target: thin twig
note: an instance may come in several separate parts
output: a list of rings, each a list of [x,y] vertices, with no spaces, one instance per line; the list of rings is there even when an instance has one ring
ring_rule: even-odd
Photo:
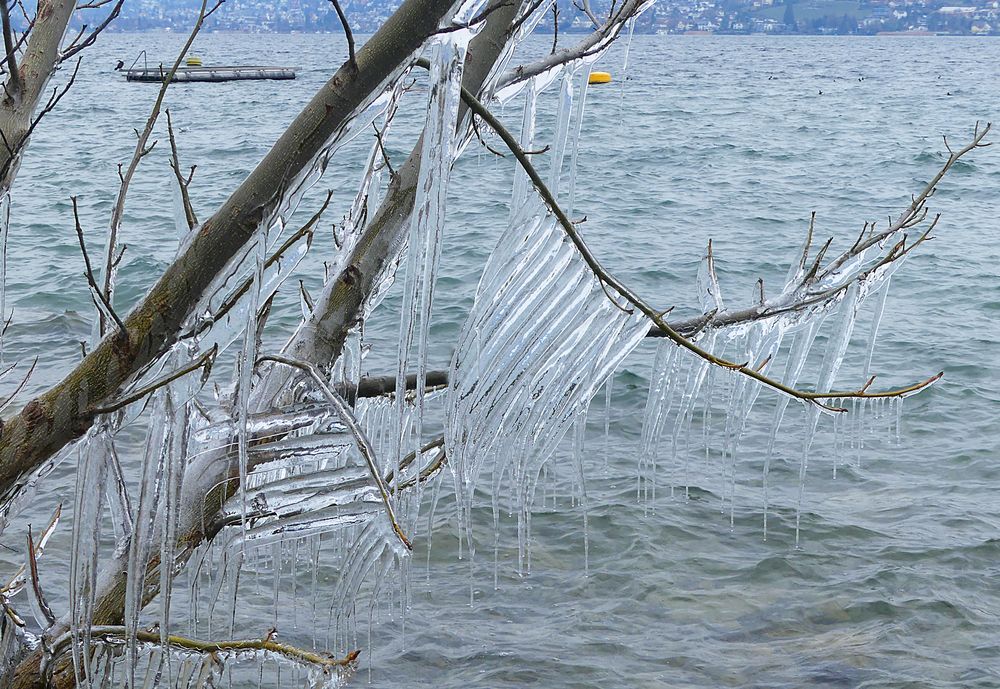
[[[111,304],[98,285],[94,277],[91,262],[87,251],[83,232],[79,218],[76,195],[71,197],[75,224],[75,228],[85,263],[86,270],[85,273],[88,283],[101,303],[113,319],[118,327],[119,333],[122,337],[127,337],[127,329],[124,323],[117,314]]]
[[[156,142],[149,146],[147,144],[159,115],[166,92],[183,60],[201,29],[205,19],[221,6],[226,0],[217,0],[212,9],[208,10],[208,0],[202,0],[198,17],[185,43],[178,54],[170,70],[165,75],[143,130],[138,136],[133,155],[124,173],[120,173],[121,183],[112,212],[109,227],[109,234],[105,264],[103,293],[108,301],[112,301],[113,289],[113,272],[111,268],[117,248],[117,242],[129,187],[142,158],[149,153]],[[105,323],[102,316],[99,332],[103,335],[105,331]]]
[[[12,402],[27,383],[36,367],[39,358],[36,356],[23,379],[13,392],[4,400],[0,404],[0,413]],[[1,3],[5,0],[0,0]]]
[[[58,58],[60,63],[68,59],[96,42],[97,38],[119,15],[125,0],[118,0],[106,17],[83,40],[79,40],[86,26],[81,29],[81,33]],[[112,0],[101,0],[103,1],[78,6],[76,10],[100,8]]]
[[[185,218],[189,228],[193,230],[199,224],[191,202],[188,188],[195,172],[196,166],[192,166],[189,175],[186,180],[181,172],[177,145],[172,124],[171,114],[168,107],[165,112],[167,119],[168,137],[171,150],[170,165],[174,173],[180,191]]]
[[[556,52],[558,39],[558,21],[559,15],[558,4],[554,3],[552,7],[553,19],[553,39],[550,54],[554,54]]]

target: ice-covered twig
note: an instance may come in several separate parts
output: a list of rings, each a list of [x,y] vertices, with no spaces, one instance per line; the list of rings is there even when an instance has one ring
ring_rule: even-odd
[[[852,284],[869,279],[874,272],[905,257],[930,238],[940,219],[937,214],[930,218],[926,204],[941,180],[959,159],[976,149],[991,145],[983,141],[991,129],[990,122],[982,126],[977,122],[971,141],[960,149],[953,149],[944,164],[896,220],[889,223],[887,229],[876,232],[872,223],[866,223],[853,245],[823,266],[823,259],[832,241],[827,241],[814,258],[809,256],[809,251],[813,241],[815,214],[811,215],[804,247],[798,266],[798,277],[787,284],[781,294],[749,307],[721,310],[706,320],[707,314],[669,323],[674,330],[688,337],[697,326],[727,327],[799,311],[835,299]],[[905,233],[926,222],[926,227],[914,241],[907,243]],[[864,253],[873,247],[887,245],[888,249],[878,256],[865,260]],[[658,328],[652,328],[650,335],[662,337],[667,335]],[[898,235],[903,236],[897,241],[888,246],[889,239]]]
[[[163,376],[143,387],[130,393],[124,397],[107,405],[92,408],[91,412],[95,415],[112,413],[144,398],[157,390],[186,375],[198,370],[202,370],[202,381],[207,380],[218,352],[217,345],[197,359],[182,367]]]
[[[33,539],[33,556],[36,560],[43,555],[45,546],[58,525],[61,518],[61,502],[56,508],[49,523],[37,539]],[[26,565],[21,565],[8,582],[0,588],[0,599],[6,600],[20,592],[27,582],[26,574],[27,570]]]
[[[354,436],[359,450],[367,464],[381,496],[394,533],[408,550],[412,550],[412,545],[399,525],[386,484],[378,468],[373,447],[345,401],[336,391],[332,389],[315,365],[308,362],[275,355],[265,355],[258,358],[258,362],[263,361],[270,361],[298,369],[306,373],[320,390]]]
[[[26,536],[27,554],[28,566],[33,594],[39,611],[46,621],[47,625],[51,626],[54,622],[55,618],[42,592],[38,574],[37,555],[32,532],[31,525],[29,524]]]
[[[411,465],[418,455],[424,456],[431,451],[444,445],[444,437],[440,436],[430,441],[420,448],[419,453],[415,450],[410,452],[399,461],[397,468],[400,472]],[[388,485],[394,480],[395,473],[392,469],[385,475],[385,480]]]
[[[372,376],[361,378],[356,385],[346,384],[339,384],[337,388],[343,395],[348,402],[353,404],[355,398],[367,398],[396,393],[397,381],[397,375]],[[433,371],[427,371],[425,379],[425,390],[429,392],[448,385],[448,371],[442,370]],[[405,391],[415,390],[417,386],[417,377],[415,373],[406,375],[405,384]]]
[[[846,412],[846,409],[831,406],[821,401],[846,396],[840,393],[819,391],[812,392],[799,390],[767,376],[750,366],[750,362],[736,363],[718,356],[702,348],[672,328],[663,318],[660,311],[654,308],[614,276],[606,271],[583,240],[572,221],[568,218],[515,138],[470,91],[463,88],[462,97],[473,112],[489,124],[497,133],[514,155],[553,214],[585,262],[600,282],[616,291],[628,302],[648,317],[672,341],[711,364],[743,374],[765,385],[790,396],[819,406],[830,411]],[[941,377],[938,375],[920,383],[902,389],[877,393],[857,391],[848,396],[854,397],[892,397],[910,394],[925,387]]]
[[[518,66],[503,75],[496,86],[497,90],[525,80],[566,63],[588,56],[602,49],[608,39],[614,39],[626,21],[641,12],[648,4],[650,0],[626,0],[622,7],[605,22],[582,40],[573,46],[559,50],[535,62]]]
[[[289,249],[303,239],[311,243],[315,227],[328,207],[333,195],[332,190],[328,191],[324,202],[314,215],[301,227],[287,238],[264,263],[265,270],[280,260]],[[189,339],[211,328],[212,324],[225,316],[251,288],[253,283],[252,277],[247,277],[237,289],[227,296],[210,318],[199,322],[195,328],[181,335],[179,339]]]
[[[444,444],[444,436],[440,436],[421,447],[419,451],[419,456],[424,457],[436,449],[435,456],[428,462],[426,466],[419,470],[418,474],[393,487],[394,492],[405,490],[429,479],[443,467],[447,460],[446,450]],[[418,451],[413,451],[404,457],[400,462],[398,467],[400,471],[411,465],[418,455]],[[388,485],[394,478],[394,472],[390,471],[385,480]]]
[[[259,639],[251,639],[220,641],[203,640],[170,634],[166,636],[166,644],[178,650],[208,654],[231,653],[242,651],[265,651],[278,654],[297,663],[316,666],[329,670],[351,667],[361,652],[356,650],[339,659],[327,654],[319,653],[276,641],[272,632]],[[124,643],[127,632],[125,626],[113,625],[101,625],[90,628],[91,640],[103,639],[110,643]],[[69,649],[76,635],[72,632],[67,632],[54,639],[51,648],[51,655],[54,659]],[[162,644],[162,637],[160,631],[138,630],[135,636],[139,642],[153,644]]]

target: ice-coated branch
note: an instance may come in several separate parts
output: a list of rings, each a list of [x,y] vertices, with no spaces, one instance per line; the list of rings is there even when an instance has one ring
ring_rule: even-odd
[[[205,221],[177,258],[124,321],[129,335],[123,346],[106,338],[59,383],[32,401],[16,416],[6,420],[0,442],[0,493],[7,495],[17,489],[18,479],[90,428],[89,409],[114,397],[120,387],[176,342],[182,323],[221,270],[240,252],[278,201],[275,192],[310,166],[317,153],[354,112],[377,93],[434,31],[453,4],[450,0],[406,0],[357,54],[358,68],[356,77],[349,66],[343,65],[304,108],[261,161],[211,218]]]
[[[480,117],[493,128],[514,155],[580,255],[602,285],[614,290],[629,304],[644,314],[672,341],[709,363],[725,369],[738,372],[787,395],[819,406],[831,411],[847,411],[844,409],[830,406],[821,401],[841,397],[897,397],[915,392],[938,380],[941,374],[920,383],[897,390],[875,393],[869,393],[862,389],[845,394],[837,392],[818,391],[814,392],[798,390],[761,373],[752,362],[738,363],[727,360],[704,349],[672,328],[663,318],[663,312],[653,307],[605,269],[583,240],[572,221],[568,218],[515,138],[468,89],[463,89],[462,97],[476,115]],[[608,298],[620,306],[610,293]]]
[[[329,365],[340,355],[349,332],[359,323],[367,300],[383,274],[390,269],[404,243],[410,223],[421,162],[422,136],[403,164],[396,168],[384,199],[366,224],[361,236],[339,274],[327,281],[321,293],[317,296],[312,313],[282,350],[295,358],[311,361],[322,367]],[[513,33],[511,29],[525,0],[509,3],[498,3],[470,45],[462,77],[463,85],[471,91],[480,92]],[[455,127],[464,125],[467,108],[463,102]],[[277,389],[283,386],[275,381],[271,386]]]
[[[810,256],[815,226],[815,213],[811,216],[796,275],[780,294],[766,300],[762,297],[758,303],[748,307],[725,309],[712,313],[669,322],[674,330],[688,337],[703,327],[727,327],[802,311],[837,298],[853,284],[870,279],[875,272],[901,260],[929,239],[939,220],[939,215],[929,216],[927,204],[941,181],[958,160],[976,150],[991,145],[983,141],[992,128],[991,123],[976,124],[970,142],[958,149],[951,149],[944,164],[895,220],[890,220],[884,230],[876,231],[876,223],[865,223],[856,241],[846,251],[823,263],[833,238],[823,244],[814,256]],[[915,230],[923,224],[927,225],[913,241],[907,242],[907,232]],[[864,252],[883,246],[888,248],[866,261]],[[667,333],[655,326],[649,333],[655,337],[665,337]]]
[[[270,361],[301,370],[308,375],[336,412],[355,438],[358,450],[363,457],[380,494],[393,531],[407,550],[412,550],[412,545],[398,523],[386,483],[383,479],[375,455],[375,451],[347,403],[327,382],[316,366],[311,363],[276,355],[263,355],[257,361]]]
[[[443,467],[447,459],[444,445],[445,441],[444,436],[439,436],[422,446],[418,451],[414,450],[407,454],[398,462],[397,470],[402,471],[410,466],[418,456],[423,457],[436,450],[435,457],[415,476],[392,488],[394,492],[404,490],[426,480]],[[390,470],[385,479],[386,484],[392,484],[395,477],[395,471]]]
[[[112,413],[138,401],[158,390],[183,377],[198,370],[203,371],[201,376],[203,383],[209,376],[218,353],[217,343],[213,348],[193,361],[167,374],[107,405],[95,407],[90,411],[95,415]]]
[[[203,640],[171,634],[166,635],[166,645],[178,650],[203,654],[229,654],[244,651],[264,651],[280,655],[287,659],[300,664],[313,666],[329,671],[352,667],[360,654],[356,649],[342,658],[335,658],[327,654],[319,653],[276,641],[273,629],[270,633],[259,639],[225,640],[219,641]],[[124,643],[127,638],[127,631],[124,626],[114,625],[98,625],[89,629],[92,640],[118,644]],[[57,637],[51,644],[51,658],[56,659],[68,650],[74,641],[75,634],[67,632]],[[135,635],[136,640],[143,643],[160,645],[162,641],[161,633],[157,631],[138,630]]]
[[[546,57],[534,62],[518,66],[508,71],[502,76],[497,85],[498,90],[546,72],[561,65],[586,57],[602,50],[609,40],[614,40],[627,20],[641,13],[649,4],[651,0],[626,0],[617,12],[613,13],[606,21],[576,44],[570,47],[555,51]]]

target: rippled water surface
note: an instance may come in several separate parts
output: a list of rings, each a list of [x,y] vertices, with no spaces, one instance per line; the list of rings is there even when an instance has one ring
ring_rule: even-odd
[[[720,509],[725,483],[719,466],[697,453],[683,480],[679,466],[665,466],[655,503],[636,501],[636,458],[653,345],[642,345],[615,378],[609,437],[605,441],[603,394],[592,407],[588,439],[589,557],[585,567],[582,509],[573,503],[565,475],[557,478],[533,517],[532,573],[515,576],[516,540],[506,521],[496,591],[493,584],[492,523],[488,499],[476,519],[481,548],[472,565],[460,559],[445,499],[429,556],[422,535],[412,560],[412,608],[404,621],[381,612],[356,644],[366,651],[356,685],[462,687],[700,686],[705,687],[1000,687],[1000,502],[993,491],[1000,485],[1000,293],[997,207],[1000,203],[1000,158],[987,148],[955,167],[931,203],[942,215],[936,240],[922,247],[893,281],[873,366],[882,386],[908,384],[943,369],[943,382],[906,403],[899,444],[891,431],[871,434],[863,451],[834,457],[831,434],[822,434],[809,465],[799,549],[793,544],[802,422],[790,417],[771,481],[772,510],[768,539],[762,537],[761,469],[774,395],[761,393],[738,466],[734,519]],[[589,91],[575,213],[587,215],[584,234],[607,265],[656,304],[689,314],[698,306],[694,275],[710,237],[729,303],[749,301],[758,275],[777,290],[815,209],[818,237],[834,236],[834,248],[850,246],[864,222],[898,212],[944,162],[942,134],[956,146],[969,138],[974,123],[998,115],[1000,42],[961,38],[768,38],[636,36],[623,84],[621,45],[601,64],[617,81]],[[98,254],[117,186],[116,164],[127,159],[156,87],[127,83],[109,68],[146,48],[152,61],[168,60],[184,38],[178,35],[105,36],[86,60],[75,88],[38,130],[14,188],[7,301],[16,311],[3,353],[6,360],[40,357],[33,392],[56,382],[75,364],[92,319],[68,198],[77,194],[89,239]],[[241,180],[344,55],[341,37],[205,35],[196,48],[207,62],[269,62],[300,67],[297,81],[178,85],[168,95],[185,163],[199,165],[192,188],[196,209],[205,218]],[[432,366],[445,367],[486,256],[505,223],[513,163],[470,147],[456,168],[434,327]],[[133,303],[171,259],[176,246],[172,181],[163,134],[128,197],[119,305]],[[341,210],[353,194],[367,142],[343,150],[300,212],[304,222],[330,188]],[[369,324],[370,373],[388,373],[396,351],[397,297]],[[71,505],[73,461],[67,461],[25,516],[40,524],[58,500]],[[64,610],[68,529],[45,559],[54,606]],[[405,107],[389,154],[400,161],[417,131],[421,97]],[[839,382],[848,389],[860,385],[867,311]],[[316,291],[332,244],[327,226],[302,277]],[[299,320],[293,294],[269,324],[276,342]],[[269,602],[241,610],[243,629],[255,629],[272,615]],[[554,94],[548,95],[539,128],[550,132]],[[311,638],[311,629],[282,630],[287,638]],[[3,538],[23,543],[23,533],[13,528]],[[1,552],[3,570],[17,561]],[[711,431],[721,447],[721,421]]]

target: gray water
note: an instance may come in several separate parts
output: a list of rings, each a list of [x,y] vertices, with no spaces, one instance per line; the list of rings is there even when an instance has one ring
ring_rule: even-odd
[[[425,535],[418,539],[412,569],[412,605],[404,624],[381,613],[360,639],[363,672],[353,681],[381,687],[601,687],[1000,686],[1000,509],[992,493],[1000,478],[996,414],[1000,409],[1000,250],[996,237],[1000,160],[987,148],[955,167],[931,203],[943,216],[935,240],[922,247],[894,280],[873,365],[882,387],[905,385],[944,369],[942,382],[906,403],[899,445],[888,431],[872,435],[862,452],[834,458],[827,434],[810,460],[799,549],[793,544],[801,424],[791,418],[771,478],[772,511],[767,541],[762,538],[761,470],[774,394],[764,391],[753,414],[738,469],[735,521],[720,510],[724,482],[719,466],[691,458],[686,492],[661,490],[652,506],[635,499],[636,456],[653,345],[642,345],[615,377],[609,443],[603,439],[603,395],[593,403],[588,436],[589,566],[585,573],[582,511],[560,479],[533,518],[532,573],[518,579],[513,528],[506,520],[495,591],[488,500],[476,523],[481,548],[472,567],[460,560],[446,500],[428,559]],[[724,292],[731,304],[748,302],[758,275],[776,291],[804,235],[810,212],[817,211],[817,234],[849,247],[865,220],[881,219],[905,206],[944,160],[942,134],[961,145],[977,120],[996,119],[1000,43],[964,38],[769,38],[636,36],[623,89],[620,45],[598,67],[615,73],[617,82],[589,93],[576,202],[588,241],[606,264],[651,301],[689,315],[697,305],[695,274],[707,240],[712,237]],[[88,55],[76,86],[36,133],[14,189],[7,298],[16,313],[3,352],[7,361],[40,357],[30,393],[52,385],[76,363],[92,317],[68,200],[75,193],[94,254],[99,253],[117,185],[116,164],[131,155],[132,127],[141,127],[156,87],[126,83],[109,68],[146,48],[154,61],[169,60],[184,37],[177,35],[109,35]],[[195,50],[209,62],[269,62],[300,67],[297,81],[174,86],[169,96],[185,164],[199,165],[191,193],[202,219],[227,196],[345,55],[339,36],[204,35]],[[485,258],[504,225],[513,163],[469,148],[455,174],[432,339],[434,367],[446,366]],[[119,309],[134,303],[170,260],[176,247],[173,185],[163,137],[133,186],[125,222],[126,261],[120,277]],[[325,189],[334,189],[341,210],[353,195],[367,141],[344,150],[299,212],[305,222]],[[390,372],[396,348],[397,297],[367,327],[370,373]],[[43,561],[49,596],[58,613],[66,607],[67,525]],[[65,462],[24,517],[41,524],[58,501],[71,505],[73,461]],[[862,384],[864,321],[837,387]],[[299,318],[292,293],[271,318],[271,341],[279,342]],[[270,600],[241,607],[238,626],[254,635],[272,614]],[[332,251],[327,225],[302,276],[317,291],[324,252]],[[402,161],[418,125],[403,115],[389,154]],[[662,484],[681,484],[680,468],[666,466]],[[309,640],[312,629],[283,629],[283,638]],[[23,544],[23,531],[12,527],[2,539]],[[3,572],[20,559],[0,551]]]

